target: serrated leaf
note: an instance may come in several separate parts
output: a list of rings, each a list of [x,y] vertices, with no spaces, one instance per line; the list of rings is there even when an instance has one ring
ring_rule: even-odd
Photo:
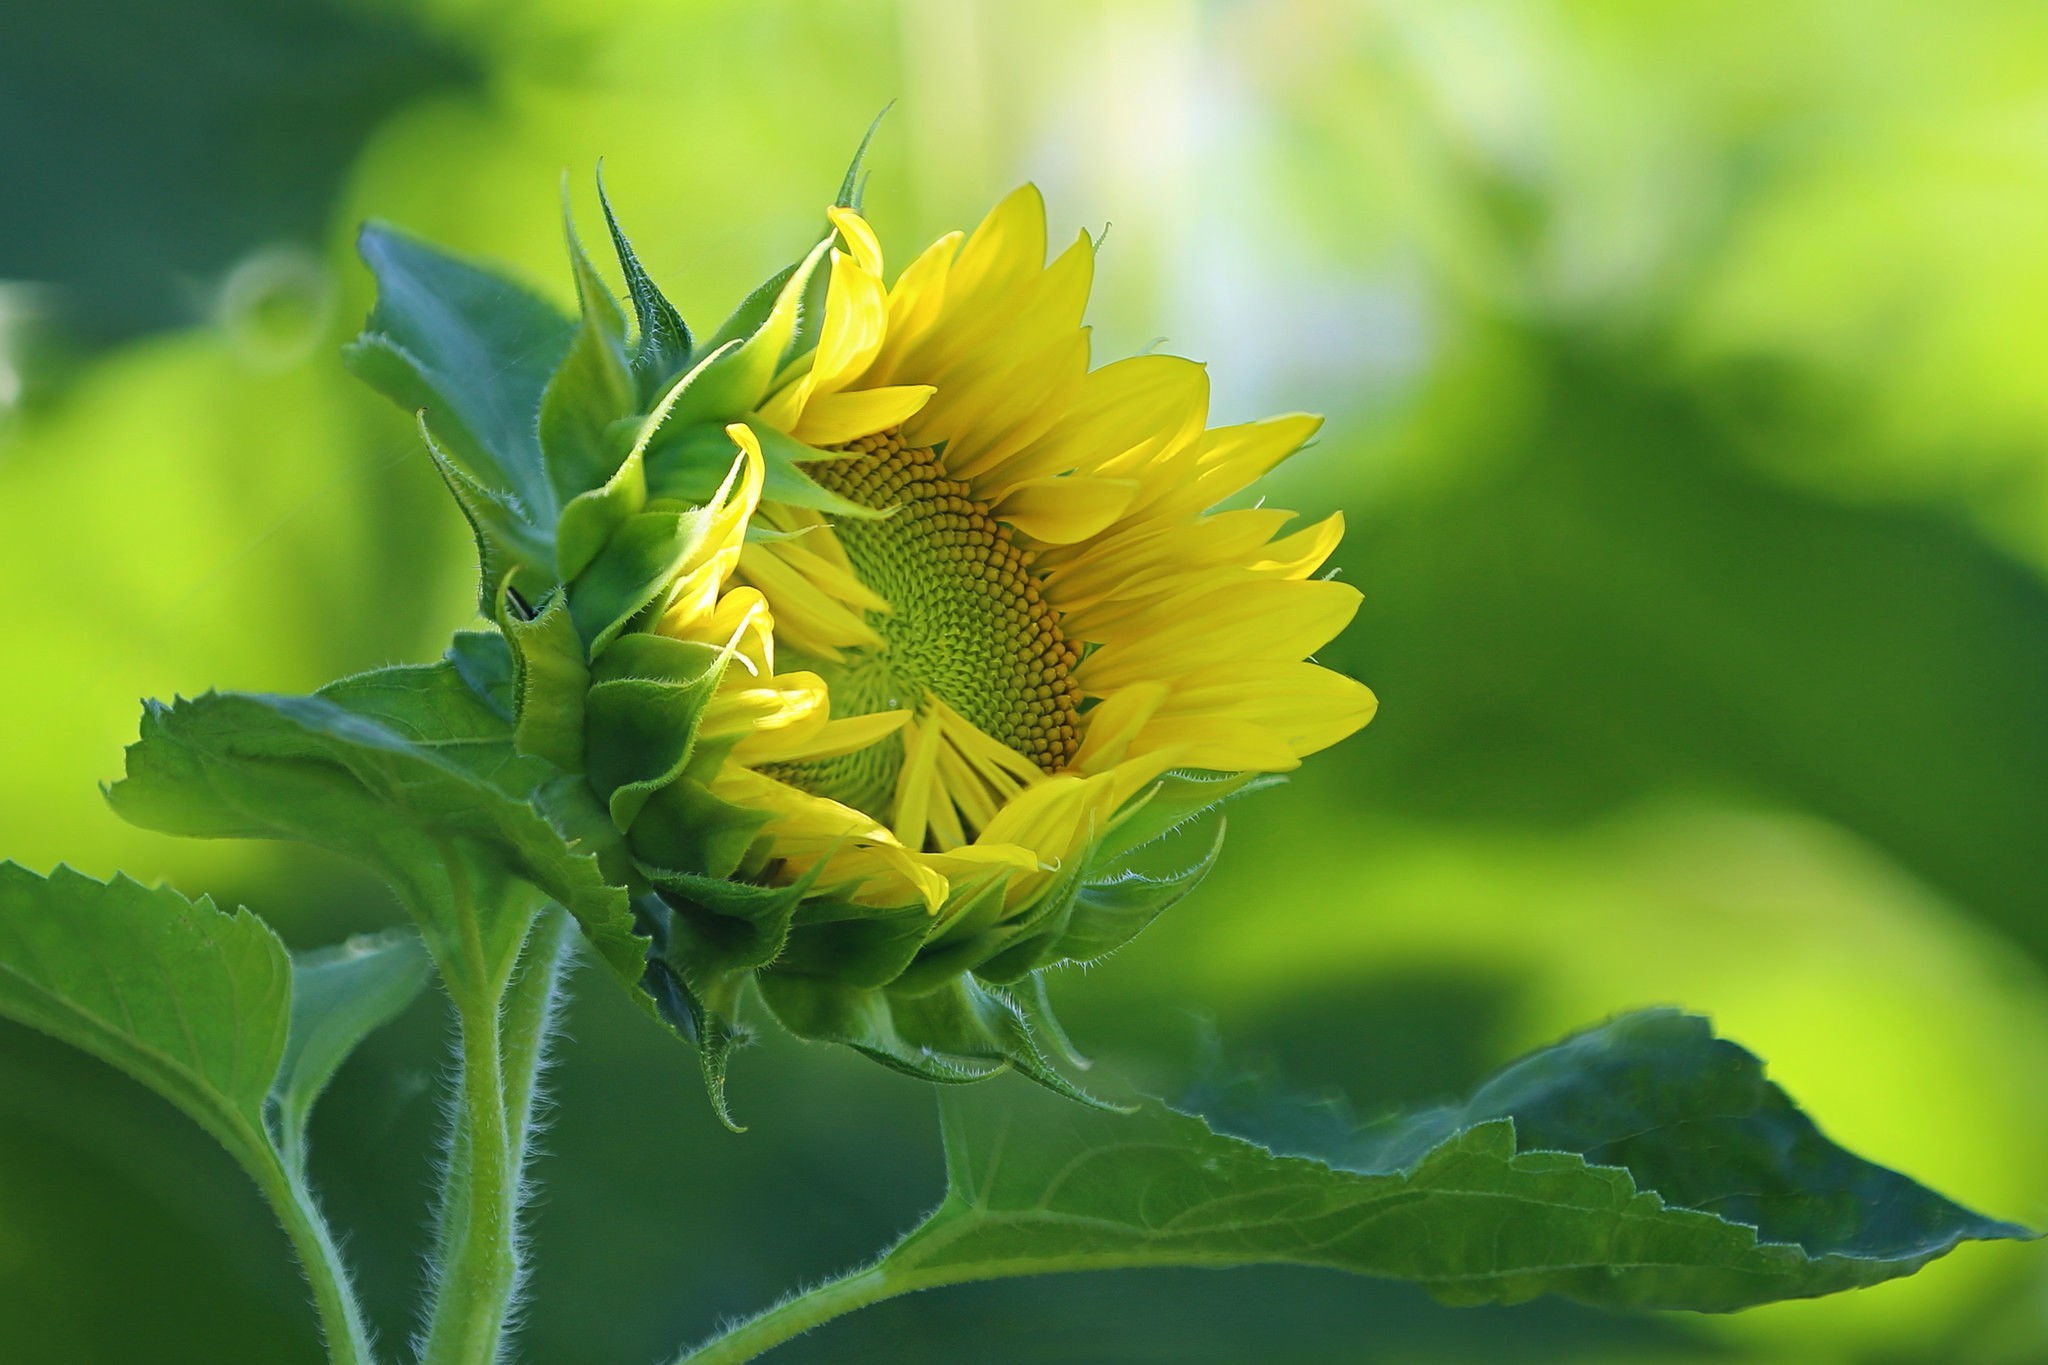
[[[381,224],[369,224],[359,237],[359,251],[378,282],[378,299],[361,338],[345,352],[352,370],[409,411],[425,410],[432,432],[478,483],[517,500],[533,524],[551,529],[558,509],[541,455],[538,425],[542,394],[570,343],[575,326],[546,303],[511,282]]]
[[[178,1106],[246,1164],[262,1164],[269,1147],[262,1125],[264,1101],[285,1049],[292,982],[286,950],[267,926],[246,910],[224,913],[205,898],[192,902],[167,887],[147,888],[122,876],[103,884],[61,865],[47,880],[12,863],[0,863],[0,1013],[100,1057]]]
[[[416,998],[431,976],[431,964],[416,932],[401,929],[350,938],[342,944],[291,955],[290,1025],[282,1061],[271,1089],[280,1147],[289,1166],[303,1174],[305,1134],[312,1108],[344,1060],[373,1031],[394,1019]]]
[[[309,697],[217,693],[146,710],[141,737],[128,751],[127,775],[108,792],[116,811],[141,826],[193,837],[283,838],[312,843],[364,860],[394,882],[444,970],[458,952],[467,914],[474,913],[490,971],[507,971],[524,937],[526,916],[514,880],[569,907],[606,963],[638,993],[645,942],[634,933],[623,891],[609,882],[587,837],[574,837],[558,802],[565,798],[552,765],[516,752],[509,724],[445,663],[398,667],[347,678]]]
[[[369,1334],[335,1244],[295,1167],[279,1152],[264,1123],[264,1106],[287,1049],[295,983],[285,949],[269,928],[249,911],[221,912],[208,899],[188,900],[167,887],[147,888],[122,876],[104,884],[62,866],[46,879],[11,863],[0,863],[0,1014],[50,1034],[111,1064],[171,1102],[216,1139],[250,1174],[278,1214],[306,1271],[332,1358],[339,1365],[371,1365]]]
[[[1720,1311],[1855,1288],[1910,1274],[1964,1241],[2031,1236],[2024,1229],[1977,1215],[1828,1141],[1740,1047],[1714,1038],[1705,1021],[1660,1010],[1624,1017],[1523,1060],[1460,1107],[1385,1126],[1337,1153],[1292,1153],[1219,1132],[1202,1119],[1151,1101],[1129,1116],[1108,1116],[993,1087],[942,1097],[950,1190],[939,1210],[884,1259],[878,1270],[901,1289],[1059,1269],[1304,1263],[1415,1282],[1451,1303],[1515,1302],[1548,1293],[1603,1305]]]

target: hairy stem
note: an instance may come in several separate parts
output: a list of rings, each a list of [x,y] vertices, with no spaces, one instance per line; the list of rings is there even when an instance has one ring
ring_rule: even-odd
[[[678,1357],[672,1365],[739,1365],[840,1316],[923,1286],[897,1283],[879,1266],[855,1272],[786,1299],[760,1314],[734,1326]]]
[[[499,1360],[522,1278],[521,1209],[526,1192],[523,1173],[535,1111],[537,1090],[569,936],[569,916],[550,905],[535,915],[518,963],[507,979],[493,980],[486,969],[480,939],[472,932],[463,973],[443,972],[454,1002],[459,1032],[460,1077],[451,1137],[433,1305],[421,1354],[424,1365],[492,1365]],[[478,923],[459,864],[450,859],[451,885],[465,925]]]
[[[249,1169],[279,1217],[311,1288],[331,1365],[374,1365],[370,1334],[337,1247],[302,1178],[273,1158],[253,1163]]]
[[[496,1360],[504,1323],[518,1279],[517,1177],[504,1101],[501,1025],[497,1000],[458,1005],[461,1055],[459,1138],[463,1169],[448,1212],[453,1229],[423,1356],[428,1365],[491,1365]]]

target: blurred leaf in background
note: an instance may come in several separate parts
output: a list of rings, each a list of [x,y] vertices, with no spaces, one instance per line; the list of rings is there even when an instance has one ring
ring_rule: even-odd
[[[1597,0],[853,0],[219,1],[176,19],[133,0],[41,12],[0,42],[0,167],[13,185],[0,233],[0,563],[13,609],[0,666],[0,855],[157,877],[254,904],[302,945],[391,922],[383,897],[315,856],[160,841],[114,822],[91,784],[115,772],[141,697],[222,686],[305,690],[341,672],[430,656],[470,612],[463,533],[409,431],[334,358],[370,300],[349,244],[368,215],[509,265],[566,302],[554,197],[565,167],[588,236],[598,158],[642,259],[694,324],[712,325],[812,231],[862,128],[890,100],[867,200],[894,262],[1028,177],[1045,186],[1056,224],[1110,228],[1098,262],[1097,359],[1157,345],[1210,362],[1219,422],[1304,407],[1333,419],[1274,496],[1350,518],[1342,569],[1368,604],[1325,660],[1374,684],[1384,713],[1323,768],[1234,810],[1219,874],[1175,914],[1088,977],[1054,986],[1082,1046],[1139,1071],[1182,1048],[1205,1010],[1224,1043],[1371,1111],[1456,1091],[1525,1047],[1633,1005],[1683,1003],[1763,1055],[1843,1143],[1979,1206],[2042,1221],[2048,857],[2047,391],[2048,15],[2017,0],[1618,5]],[[753,1131],[726,1136],[691,1091],[693,1059],[597,992],[574,1010],[540,1226],[533,1359],[644,1360],[872,1252],[937,1198],[940,1166],[928,1095],[792,1044],[763,1047],[735,1093]],[[1162,1272],[957,1289],[875,1308],[781,1353],[801,1359],[1452,1361],[1721,1361],[2023,1364],[2048,1354],[2048,1281],[2025,1250],[1978,1247],[1909,1284],[1718,1320],[1610,1318],[1556,1303],[1456,1313],[1404,1291],[1308,1272]],[[14,1029],[0,1034],[0,1351],[25,1365],[134,1359],[108,1329],[146,1295],[162,1360],[313,1359],[312,1321],[236,1171],[145,1093]],[[389,1341],[405,1336],[441,1063],[429,999],[342,1069],[311,1148]]]

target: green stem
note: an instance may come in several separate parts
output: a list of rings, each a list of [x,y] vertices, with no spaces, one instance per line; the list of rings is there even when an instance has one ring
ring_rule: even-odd
[[[522,1174],[534,1112],[538,1071],[543,1061],[569,935],[569,917],[551,905],[534,916],[519,962],[508,978],[491,979],[477,934],[464,944],[467,971],[443,973],[455,1005],[460,1038],[460,1077],[439,1244],[439,1276],[422,1356],[423,1365],[489,1365],[500,1359],[506,1324],[521,1284],[523,1261],[519,1222],[525,1189]],[[447,862],[461,922],[472,927],[478,922],[458,863]]]
[[[551,904],[541,912],[512,983],[504,1009],[505,1101],[516,1174],[524,1169],[537,1106],[539,1072],[545,1064],[548,1045],[562,997],[562,982],[573,953],[575,938],[573,917],[559,905]]]
[[[266,1151],[266,1159],[249,1162],[251,1173],[279,1216],[311,1288],[331,1365],[374,1365],[369,1330],[354,1295],[338,1249],[303,1180]]]
[[[460,1155],[467,1157],[447,1209],[454,1233],[443,1265],[423,1360],[430,1365],[488,1365],[497,1360],[504,1322],[518,1281],[516,1174],[504,1101],[499,1000],[457,1000],[461,1064],[459,1096]]]
[[[846,1275],[787,1299],[764,1312],[733,1327],[678,1357],[672,1365],[740,1365],[833,1319],[897,1295],[932,1286],[905,1283],[888,1275],[882,1267],[872,1267]]]

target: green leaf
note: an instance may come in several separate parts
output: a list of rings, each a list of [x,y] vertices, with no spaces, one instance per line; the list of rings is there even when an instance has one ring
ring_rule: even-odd
[[[940,1096],[948,1181],[944,1202],[876,1264],[791,1298],[680,1357],[676,1365],[715,1365],[746,1360],[837,1315],[898,1295],[978,1280],[1085,1270],[1297,1264],[1410,1281],[1450,1304],[1515,1303],[1548,1293],[1609,1307],[1722,1311],[1852,1289],[1911,1274],[1965,1241],[2033,1237],[2026,1229],[1977,1215],[1828,1141],[1740,1046],[1714,1038],[1705,1019],[1654,1010],[1620,1018],[1523,1059],[1460,1105],[1359,1130],[1329,1104],[1285,1113],[1289,1141],[1263,1143],[1224,1133],[1210,1122],[1152,1100],[1125,1114],[1078,1108],[1043,1094],[991,1086],[951,1089]],[[1271,1127],[1274,1113],[1239,1110],[1233,1121]]]
[[[403,929],[353,937],[342,944],[292,955],[290,1021],[282,1062],[271,1090],[280,1146],[288,1164],[303,1175],[306,1128],[313,1106],[347,1056],[373,1031],[396,1018],[417,996],[429,979],[432,966],[417,934]]]
[[[493,977],[511,969],[534,905],[519,883],[570,908],[599,952],[651,1011],[638,987],[645,944],[633,930],[625,895],[599,866],[595,832],[608,827],[602,817],[574,810],[578,782],[566,786],[547,762],[517,753],[505,717],[466,684],[454,663],[391,668],[343,680],[310,697],[220,694],[146,708],[141,737],[128,751],[127,776],[108,792],[118,813],[144,827],[194,837],[282,838],[311,843],[363,859],[390,880],[416,919],[443,974],[465,959],[467,934],[478,936],[483,960],[470,966]]]
[[[1345,1143],[1259,1145],[1152,1101],[1131,1117],[1111,1117],[992,1090],[944,1098],[950,1190],[942,1207],[883,1261],[885,1272],[931,1283],[1051,1270],[1148,1265],[1309,1264],[1413,1281],[1451,1303],[1518,1302],[1547,1292],[1602,1305],[1724,1311],[1787,1298],[1818,1296],[1910,1274],[1967,1240],[2030,1237],[2024,1229],[1980,1216],[1828,1142],[1745,1050],[1713,1037],[1705,1020],[1662,1010],[1623,1017],[1517,1062],[1464,1104],[1351,1135]]]
[[[436,437],[480,484],[516,499],[533,525],[551,528],[558,509],[541,454],[538,425],[543,392],[571,342],[574,326],[546,303],[498,275],[453,257],[382,224],[365,226],[358,249],[376,278],[379,298],[361,337],[344,352],[352,370],[409,411],[423,410]]]
[[[269,1146],[262,1127],[264,1102],[285,1050],[292,982],[286,951],[269,928],[247,910],[225,913],[204,898],[191,902],[169,888],[146,888],[122,876],[105,885],[61,865],[47,880],[11,863],[0,863],[0,1012],[102,1058],[178,1106],[246,1163],[260,1163]]]
[[[170,888],[146,888],[122,876],[104,884],[62,866],[46,879],[11,863],[0,863],[0,1014],[50,1034],[113,1065],[177,1106],[224,1146],[253,1178],[278,1215],[308,1277],[335,1365],[371,1365],[370,1336],[336,1246],[294,1164],[287,1165],[264,1126],[264,1106],[287,1050],[294,1010],[292,965],[273,931],[246,909],[226,914],[205,898],[188,900]]]

